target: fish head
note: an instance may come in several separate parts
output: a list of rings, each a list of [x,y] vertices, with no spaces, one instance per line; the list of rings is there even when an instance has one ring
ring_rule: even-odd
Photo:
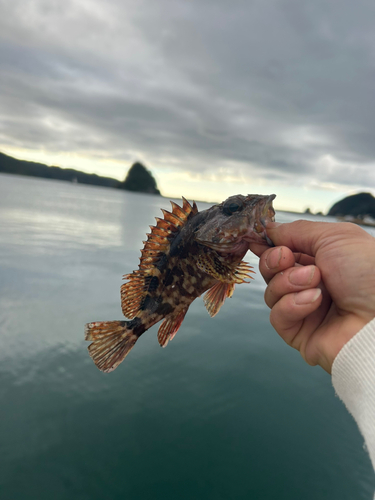
[[[246,253],[250,242],[262,242],[266,241],[270,246],[274,245],[267,235],[266,228],[267,223],[275,221],[275,213],[272,203],[276,195],[248,195],[247,196],[239,195],[232,196],[223,202],[208,209],[206,220],[200,227],[196,233],[196,240],[200,243],[213,249],[221,253]]]

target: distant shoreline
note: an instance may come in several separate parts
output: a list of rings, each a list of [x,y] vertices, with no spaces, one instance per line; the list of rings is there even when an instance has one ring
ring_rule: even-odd
[[[96,174],[90,174],[77,170],[69,168],[68,169],[17,159],[0,152],[0,173],[21,176],[63,181],[78,184],[119,189],[125,190],[122,182],[114,178],[108,177],[103,177]],[[375,222],[364,220],[360,218],[347,216],[343,217],[333,216],[340,221],[352,222],[358,225],[369,227],[375,227]],[[278,209],[278,212],[282,212],[294,214],[300,216],[307,215],[323,217],[328,215],[321,213],[316,214],[308,212],[301,212]],[[171,198],[157,193],[146,193],[139,190],[129,190],[129,192],[157,195],[167,199]],[[195,200],[196,202],[205,203],[216,203],[203,200]]]
[[[70,168],[63,168],[55,166],[49,166],[45,164],[18,159],[0,152],[0,173],[6,173],[25,176],[58,180],[75,183],[113,188],[137,192],[144,192],[159,195],[160,193],[152,176],[143,165],[137,163],[132,166],[127,174],[132,173],[133,179],[128,184],[128,177],[123,182],[111,177],[105,177],[95,174],[91,174],[78,170]]]
[[[90,174],[77,170],[69,168],[67,169],[55,166],[49,166],[44,164],[17,159],[0,152],[0,173],[7,173],[15,175],[20,175],[28,177],[36,177],[83,184],[96,185],[106,187],[117,188],[120,186],[121,182],[113,178],[107,177],[102,177],[96,174]]]

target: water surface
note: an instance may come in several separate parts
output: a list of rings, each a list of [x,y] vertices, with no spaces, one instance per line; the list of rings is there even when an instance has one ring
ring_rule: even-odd
[[[320,369],[307,366],[297,352],[287,347],[268,324],[269,312],[263,301],[264,284],[259,273],[250,285],[240,285],[215,318],[210,319],[200,299],[193,303],[178,334],[165,350],[159,347],[155,327],[142,337],[124,363],[113,374],[101,374],[88,356],[82,330],[87,321],[121,319],[120,296],[121,276],[137,268],[142,242],[160,208],[168,208],[168,201],[158,197],[47,180],[0,175],[0,450],[0,488],[2,500],[104,500],[172,499],[239,500],[243,499],[344,500],[373,498],[374,476],[357,427],[334,392],[328,375]],[[296,214],[277,213],[278,221],[292,221]],[[257,267],[257,258],[249,253],[246,259]]]

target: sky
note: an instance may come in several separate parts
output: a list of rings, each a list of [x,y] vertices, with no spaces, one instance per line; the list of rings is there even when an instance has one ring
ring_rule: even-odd
[[[211,201],[220,201],[236,193],[276,194],[275,209],[303,211],[307,208],[325,213],[334,202],[358,191],[375,192],[375,2],[371,0],[147,0],[0,0],[0,151],[15,157],[123,179],[133,162],[140,161],[153,173],[163,196]]]

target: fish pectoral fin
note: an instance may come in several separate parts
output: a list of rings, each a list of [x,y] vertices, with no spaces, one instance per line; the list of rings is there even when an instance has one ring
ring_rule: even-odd
[[[221,307],[224,303],[226,298],[232,296],[235,288],[235,283],[223,283],[219,282],[206,292],[203,298],[204,303],[207,310],[211,317],[214,317],[219,311]]]
[[[173,339],[180,327],[186,314],[188,307],[175,314],[171,314],[166,317],[161,324],[158,331],[158,339],[160,346],[164,347],[168,344],[169,340]]]
[[[241,261],[239,265],[237,267],[234,272],[235,278],[235,282],[238,284],[244,283],[248,283],[250,282],[245,280],[248,279],[255,279],[250,275],[255,273],[252,269],[254,268],[247,263],[248,262],[242,261]]]
[[[206,253],[202,254],[198,257],[197,264],[198,268],[216,279],[224,283],[230,283],[236,280],[234,274],[236,269],[225,264],[213,253]]]
[[[252,279],[249,273],[253,273],[252,268],[248,263],[241,261],[237,266],[229,265],[222,261],[213,253],[206,253],[199,256],[197,263],[198,268],[218,280],[223,283],[235,283],[240,284],[246,282],[246,278]]]
[[[223,281],[223,276],[218,274],[213,277],[221,281],[207,291],[203,298],[203,300],[207,310],[211,317],[215,316],[219,311],[226,299],[232,296],[235,288],[235,284],[248,283],[245,278],[253,279],[250,273],[253,273],[252,268],[248,263],[241,261],[239,265],[234,269],[227,267],[226,270],[225,278],[231,281]],[[224,269],[224,265],[220,262],[220,263]]]

